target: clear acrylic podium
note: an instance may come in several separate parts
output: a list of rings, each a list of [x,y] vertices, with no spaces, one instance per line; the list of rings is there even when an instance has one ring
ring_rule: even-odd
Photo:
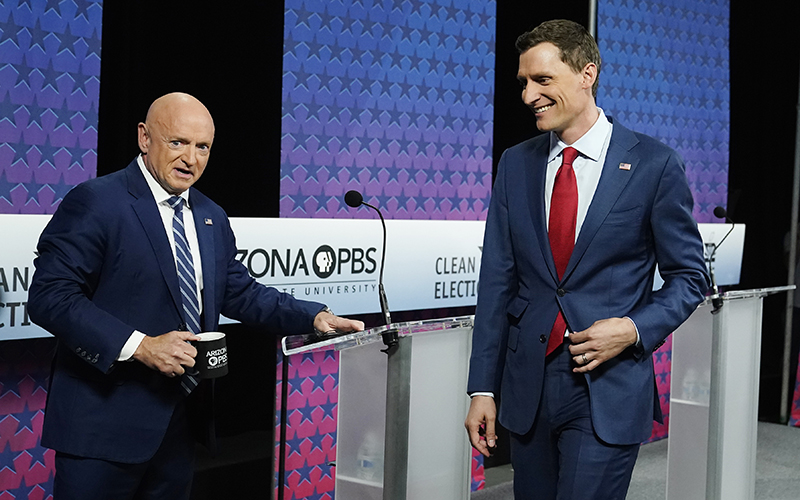
[[[722,295],[723,307],[713,315],[711,302],[708,298],[673,335],[667,482],[667,500],[753,500],[755,491],[758,392],[763,296],[794,289],[794,285],[774,288],[727,292]]]
[[[473,316],[395,324],[333,338],[305,335],[284,338],[283,351],[288,355],[332,346],[340,352],[336,472],[335,495],[340,500],[367,499],[462,500],[470,496],[470,470],[471,450],[463,424],[469,405],[466,388]],[[390,355],[383,353],[382,333],[398,332],[397,350]]]

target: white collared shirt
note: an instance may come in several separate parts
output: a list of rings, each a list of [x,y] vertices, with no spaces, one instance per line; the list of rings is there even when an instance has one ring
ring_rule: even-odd
[[[172,197],[155,179],[145,166],[142,155],[138,155],[137,162],[157,204],[176,264],[177,270],[177,258],[173,230],[173,219],[174,211],[167,201]],[[194,221],[192,209],[189,199],[189,191],[187,190],[178,195],[184,199],[184,205],[182,211],[186,238],[190,248],[196,277],[198,298],[203,288],[203,277],[196,228]],[[202,300],[199,307],[202,313]]]
[[[563,150],[567,147],[573,147],[580,153],[573,163],[573,168],[576,177],[578,192],[578,209],[575,235],[577,239],[599,182],[612,134],[612,125],[608,120],[601,108],[597,108],[599,112],[598,118],[593,126],[581,137],[571,145],[564,143],[555,132],[550,132],[550,145],[545,182],[545,205],[546,215],[549,228],[549,220],[551,200],[556,174],[562,163]]]
[[[172,225],[174,210],[169,206],[168,201],[171,196],[155,179],[147,169],[140,154],[137,158],[137,163],[153,195],[166,232],[177,268],[177,258]],[[203,303],[201,292],[203,288],[203,278],[201,260],[197,235],[194,219],[189,199],[189,190],[179,194],[184,200],[184,205],[182,211],[185,234],[192,256],[196,280],[200,311],[202,312]],[[130,360],[146,334],[135,330],[121,350],[117,360],[122,361]]]

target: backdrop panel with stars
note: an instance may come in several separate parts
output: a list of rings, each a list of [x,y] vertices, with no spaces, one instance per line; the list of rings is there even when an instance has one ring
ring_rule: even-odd
[[[65,194],[74,186],[96,176],[98,112],[102,22],[102,0],[0,0],[0,214],[52,214]],[[54,452],[40,446],[40,440],[53,346],[53,339],[28,340],[0,342],[0,498],[37,500],[52,498],[52,482],[54,474]]]
[[[286,0],[284,23],[283,97],[280,217],[374,218],[372,211],[348,209],[342,195],[351,188],[361,192],[366,202],[379,206],[388,219],[415,219],[485,220],[491,190],[492,161],[496,2],[489,0],[344,0],[323,2],[318,0]],[[285,498],[333,499],[333,469],[325,464],[335,459],[338,380],[338,352],[289,357]],[[473,457],[473,490],[483,485],[483,462]]]
[[[629,128],[656,138],[678,151],[686,163],[686,173],[695,201],[693,214],[698,222],[720,222],[713,214],[714,207],[727,204],[730,123],[729,60],[729,29],[730,9],[729,0],[651,0],[632,2],[625,0],[601,0],[598,5],[597,39],[603,61],[597,101],[605,112]],[[665,424],[654,423],[652,439],[659,439],[667,436],[669,417],[671,354],[671,339],[654,354],[655,371]]]
[[[102,1],[70,0],[4,0],[0,5],[0,137],[0,213],[53,213],[64,195],[74,186],[96,175],[102,5]]]

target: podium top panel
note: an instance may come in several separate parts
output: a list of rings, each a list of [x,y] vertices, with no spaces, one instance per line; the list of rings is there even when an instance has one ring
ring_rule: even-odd
[[[763,297],[777,293],[789,291],[795,289],[796,285],[788,285],[784,286],[765,288],[744,290],[728,291],[723,294],[722,295],[723,300],[730,300],[759,297]]]
[[[396,332],[400,338],[409,336],[458,328],[469,328],[473,326],[474,316],[465,316],[440,319],[414,321],[380,326],[363,331],[344,334],[321,334],[315,333],[289,336],[282,338],[282,348],[285,355],[289,355],[331,348],[341,350],[381,341],[383,333]]]

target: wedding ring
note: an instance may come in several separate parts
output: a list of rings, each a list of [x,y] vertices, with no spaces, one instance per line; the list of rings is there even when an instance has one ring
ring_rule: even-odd
[[[583,364],[585,365],[589,363],[589,361],[584,353],[583,355],[582,353]]]

